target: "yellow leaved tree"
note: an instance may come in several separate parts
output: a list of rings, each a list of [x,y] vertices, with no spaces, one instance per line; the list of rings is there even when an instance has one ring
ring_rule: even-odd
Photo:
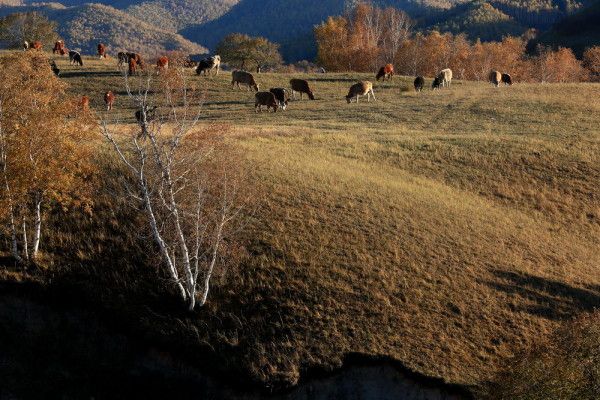
[[[0,58],[0,216],[4,233],[10,237],[11,254],[18,260],[26,261],[37,256],[40,248],[42,229],[45,213],[50,207],[89,206],[88,189],[89,176],[93,173],[88,140],[94,125],[89,111],[82,109],[80,102],[65,93],[66,86],[51,71],[48,59],[38,52],[16,52]]]

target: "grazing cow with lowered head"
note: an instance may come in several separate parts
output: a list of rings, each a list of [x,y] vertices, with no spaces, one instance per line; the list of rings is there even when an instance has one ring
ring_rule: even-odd
[[[307,94],[310,100],[315,100],[314,94],[309,85],[307,80],[300,79],[290,79],[290,83],[292,91],[292,97],[295,101],[295,92],[300,92],[300,99],[302,99],[303,93]]]
[[[210,75],[212,70],[215,69],[215,75],[218,75],[221,63],[221,59],[219,55],[214,56],[210,57],[200,60],[196,68],[196,74],[200,75],[200,74],[204,73],[204,75]]]
[[[103,43],[99,43],[97,46],[97,52],[100,59],[105,58],[107,58],[106,48],[104,44]]]
[[[269,92],[257,92],[255,95],[255,112],[261,112],[263,105],[267,107],[267,112],[272,107],[274,112],[277,112],[278,106],[278,102],[273,93]]]
[[[423,77],[421,76],[417,76],[414,81],[414,87],[416,92],[420,92],[422,91],[425,84],[425,81]]]
[[[115,99],[115,96],[113,92],[111,91],[109,91],[105,93],[104,97],[104,101],[107,107],[107,111],[113,110],[112,109]]]
[[[512,85],[513,83],[511,75],[507,73],[502,73],[501,76],[501,81],[506,85]]]
[[[282,110],[286,109],[289,102],[289,97],[287,94],[287,90],[284,88],[271,88],[269,91],[274,95],[280,106]]]
[[[346,99],[348,103],[351,103],[352,99],[355,98],[357,104],[359,100],[359,96],[367,95],[367,100],[369,103],[371,95],[375,101],[376,99],[373,90],[373,86],[371,82],[367,81],[363,81],[355,84],[351,86],[349,90],[348,95],[346,95]]]
[[[158,71],[168,69],[169,64],[169,60],[168,57],[164,56],[162,56],[157,59],[156,67],[157,66]]]
[[[76,64],[80,65],[78,66],[83,66],[83,63],[82,58],[79,52],[71,50],[70,52],[69,50],[69,60],[71,65]]]
[[[441,70],[438,76],[439,83],[441,87],[450,87],[453,75],[452,70],[448,68]]]
[[[432,90],[440,89],[442,84],[442,83],[439,77],[435,77],[432,83]]]
[[[53,54],[57,54],[64,55],[66,54],[66,50],[65,45],[63,40],[58,40],[60,41],[56,41],[53,48]]]
[[[499,87],[499,86],[501,82],[501,77],[502,79],[501,73],[495,70],[494,70],[490,72],[489,77],[489,82],[495,86],[495,87]]]
[[[376,76],[376,80],[379,81],[379,79],[383,78],[384,82],[386,79],[391,79],[394,74],[394,66],[391,64],[385,64],[387,65],[381,67],[378,72]]]
[[[248,73],[249,72],[236,70],[232,72],[232,89],[237,85],[238,88],[241,89],[240,84],[246,85],[248,89],[253,88],[257,93],[259,90],[259,86],[256,82],[252,74]]]

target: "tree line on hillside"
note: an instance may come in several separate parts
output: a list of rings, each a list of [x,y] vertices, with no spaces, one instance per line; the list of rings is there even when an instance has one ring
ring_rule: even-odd
[[[518,81],[542,82],[572,82],[598,78],[597,47],[590,48],[585,52],[583,60],[579,60],[569,48],[554,49],[538,46],[534,54],[527,54],[527,44],[531,36],[529,32],[521,37],[506,36],[502,41],[494,42],[469,41],[464,34],[455,35],[433,31],[427,33],[413,32],[411,22],[407,15],[393,8],[383,9],[360,3],[353,11],[344,16],[331,17],[315,28],[318,53],[317,61],[327,69],[333,71],[353,71],[372,72],[385,63],[393,63],[400,74],[434,76],[443,68],[451,68],[458,79],[485,80],[492,69],[513,74]]]

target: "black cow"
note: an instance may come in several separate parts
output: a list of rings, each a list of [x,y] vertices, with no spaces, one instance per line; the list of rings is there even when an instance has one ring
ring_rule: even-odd
[[[274,94],[275,98],[278,102],[282,110],[285,110],[289,102],[289,97],[285,88],[272,88],[268,91],[273,94]]]
[[[415,78],[414,83],[414,87],[416,92],[421,92],[425,84],[425,80],[424,79],[422,76],[419,76]]]

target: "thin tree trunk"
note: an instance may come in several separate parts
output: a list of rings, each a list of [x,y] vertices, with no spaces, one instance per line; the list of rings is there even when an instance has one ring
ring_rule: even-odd
[[[29,260],[28,248],[27,231],[26,220],[24,216],[23,218],[22,224],[23,244],[23,255],[25,260]]]
[[[35,210],[34,229],[34,233],[32,253],[32,257],[35,259],[38,253],[41,236],[41,211],[42,195],[37,192],[35,202]]]
[[[9,208],[10,216],[11,241],[12,242],[11,251],[12,255],[17,261],[21,261],[21,258],[18,251],[17,238],[17,230],[14,218],[14,209],[12,205],[12,203]]]

